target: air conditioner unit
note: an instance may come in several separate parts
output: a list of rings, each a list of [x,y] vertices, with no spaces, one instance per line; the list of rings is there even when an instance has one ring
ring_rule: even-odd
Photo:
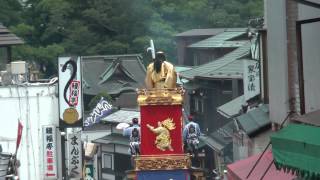
[[[27,63],[24,61],[13,61],[15,62],[11,62],[11,73],[14,74],[23,74],[27,73]]]

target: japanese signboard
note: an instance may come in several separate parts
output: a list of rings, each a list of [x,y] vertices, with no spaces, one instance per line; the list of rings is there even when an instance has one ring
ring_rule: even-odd
[[[60,128],[71,127],[82,127],[82,121],[83,117],[82,112],[82,91],[81,74],[81,70],[80,57],[77,58],[73,57],[60,57],[58,62],[59,78],[59,120]]]
[[[78,133],[74,133],[68,134],[68,174],[70,178],[79,179],[82,177],[82,151],[81,134],[79,131]]]
[[[44,163],[44,179],[57,179],[57,161],[56,144],[57,146],[56,139],[56,127],[52,125],[47,125],[49,126],[44,126],[42,127],[43,141],[43,151],[44,159],[43,157]]]
[[[245,61],[244,66],[243,85],[244,83],[244,94],[245,100],[247,100],[259,94],[260,94],[260,72],[259,61],[249,60],[243,60]]]

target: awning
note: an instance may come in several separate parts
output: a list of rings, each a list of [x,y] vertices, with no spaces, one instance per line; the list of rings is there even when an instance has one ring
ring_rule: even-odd
[[[320,179],[320,132],[320,128],[313,126],[298,124],[289,124],[289,125],[271,136],[272,147],[272,151],[275,159],[275,164],[278,169],[284,169],[288,171],[292,171],[298,175],[307,178]]]
[[[241,115],[235,118],[238,120],[238,121],[242,129],[249,135],[253,134],[254,133],[260,129],[266,126],[271,123],[270,119],[269,118],[269,110],[268,105],[264,104],[252,110],[251,110],[245,114]]]
[[[101,138],[97,139],[91,142],[94,142],[92,143],[103,144],[117,144],[122,145],[129,146],[129,138],[122,135],[123,134],[112,133],[108,135]]]
[[[218,152],[222,151],[225,146],[226,145],[221,144],[218,142],[213,138],[209,136],[200,136],[199,139],[200,139],[200,143],[203,143],[207,145],[215,151]]]
[[[232,120],[223,126],[212,133],[208,135],[204,136],[200,136],[200,141],[202,141],[210,147],[217,152],[219,152],[221,151],[228,145],[233,142],[232,141],[233,133],[235,129],[234,121]]]
[[[311,125],[318,126],[320,126],[320,122],[319,120],[320,114],[320,110],[318,110],[308,113],[305,114],[300,116],[295,117],[291,120],[297,121]]]
[[[232,143],[233,133],[235,129],[234,121],[232,120],[225,125],[220,128],[214,132],[208,135],[204,136],[200,136],[200,142],[202,142],[207,145],[216,152],[218,153],[222,153],[225,160],[225,163],[231,163],[233,160],[233,145]]]
[[[246,159],[238,161],[232,164],[227,165],[227,174],[228,180],[259,180],[263,175],[269,165],[272,161],[273,159],[271,151],[267,151],[263,156],[251,174],[248,179],[246,178],[252,168],[257,160],[259,158],[260,154],[252,156]],[[272,165],[266,174],[264,178],[264,180],[290,180],[294,179],[295,176],[290,174],[283,171],[278,171],[275,166],[276,165]]]
[[[230,101],[225,104],[222,105],[217,108],[217,112],[224,116],[224,117],[229,118],[236,116],[238,113],[239,115],[240,109],[241,109],[243,104],[245,104],[244,94]]]

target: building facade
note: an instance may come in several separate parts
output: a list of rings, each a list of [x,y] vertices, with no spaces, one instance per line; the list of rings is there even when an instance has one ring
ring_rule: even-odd
[[[320,15],[319,4],[316,0],[299,0],[295,1],[287,0],[281,0],[279,1],[266,1],[266,16],[267,38],[267,60],[268,72],[266,72],[268,77],[267,85],[268,89],[270,109],[270,118],[273,123],[280,124],[290,112],[296,115],[312,112],[320,109],[320,101],[317,90],[320,86],[320,82],[315,79],[320,76],[318,69],[320,68],[319,59],[320,53],[318,49],[319,45],[319,37],[320,24],[319,19]]]
[[[92,98],[100,93],[106,93],[111,96],[114,101],[112,105],[123,108],[137,108],[136,97],[137,99],[136,90],[138,88],[144,88],[144,80],[146,71],[145,67],[142,63],[142,57],[138,54],[129,54],[127,55],[118,55],[86,56],[82,57],[83,83],[84,101],[87,105]]]
[[[2,122],[0,136],[14,140],[12,141],[1,141],[0,143],[3,144],[3,152],[15,153],[18,128],[18,120],[22,123],[23,127],[21,143],[18,152],[17,157],[21,164],[19,168],[19,177],[25,180],[44,179],[45,160],[43,147],[45,146],[43,142],[43,126],[50,125],[58,127],[58,118],[59,120],[58,110],[57,85],[51,84],[28,84],[20,85],[15,84],[8,86],[0,86],[0,92],[1,96],[0,101],[0,110],[2,117]],[[61,179],[61,169],[57,167],[61,167],[60,133],[56,133],[55,155],[57,160],[55,166],[58,171],[56,175]]]

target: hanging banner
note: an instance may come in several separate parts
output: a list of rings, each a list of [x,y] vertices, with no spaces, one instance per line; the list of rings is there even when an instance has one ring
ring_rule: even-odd
[[[81,72],[81,68],[80,57],[61,57],[58,59],[59,79],[59,125],[61,129],[68,127],[82,127],[83,114],[82,111],[82,91]]]
[[[68,134],[68,175],[69,177],[74,179],[78,179],[82,178],[82,149],[81,136],[81,132],[77,132],[79,133],[74,133]]]
[[[22,136],[23,126],[20,120],[18,122],[18,131],[17,136],[16,147],[16,151],[15,153],[16,155],[19,148],[21,141]]]
[[[56,139],[56,127],[52,125],[47,125],[49,126],[44,126],[42,127],[43,141],[43,149],[44,155],[43,153],[44,159],[43,157],[44,163],[43,161],[44,167],[44,179],[57,179],[57,159],[56,144],[57,146]]]
[[[103,98],[102,97],[90,114],[84,121],[84,126],[87,127],[89,126],[100,122],[100,120],[108,115],[112,112],[112,106],[108,101]]]
[[[259,61],[249,60],[244,60],[244,72],[243,76],[244,92],[244,96],[246,101],[251,98],[259,94],[260,94],[260,72]]]

